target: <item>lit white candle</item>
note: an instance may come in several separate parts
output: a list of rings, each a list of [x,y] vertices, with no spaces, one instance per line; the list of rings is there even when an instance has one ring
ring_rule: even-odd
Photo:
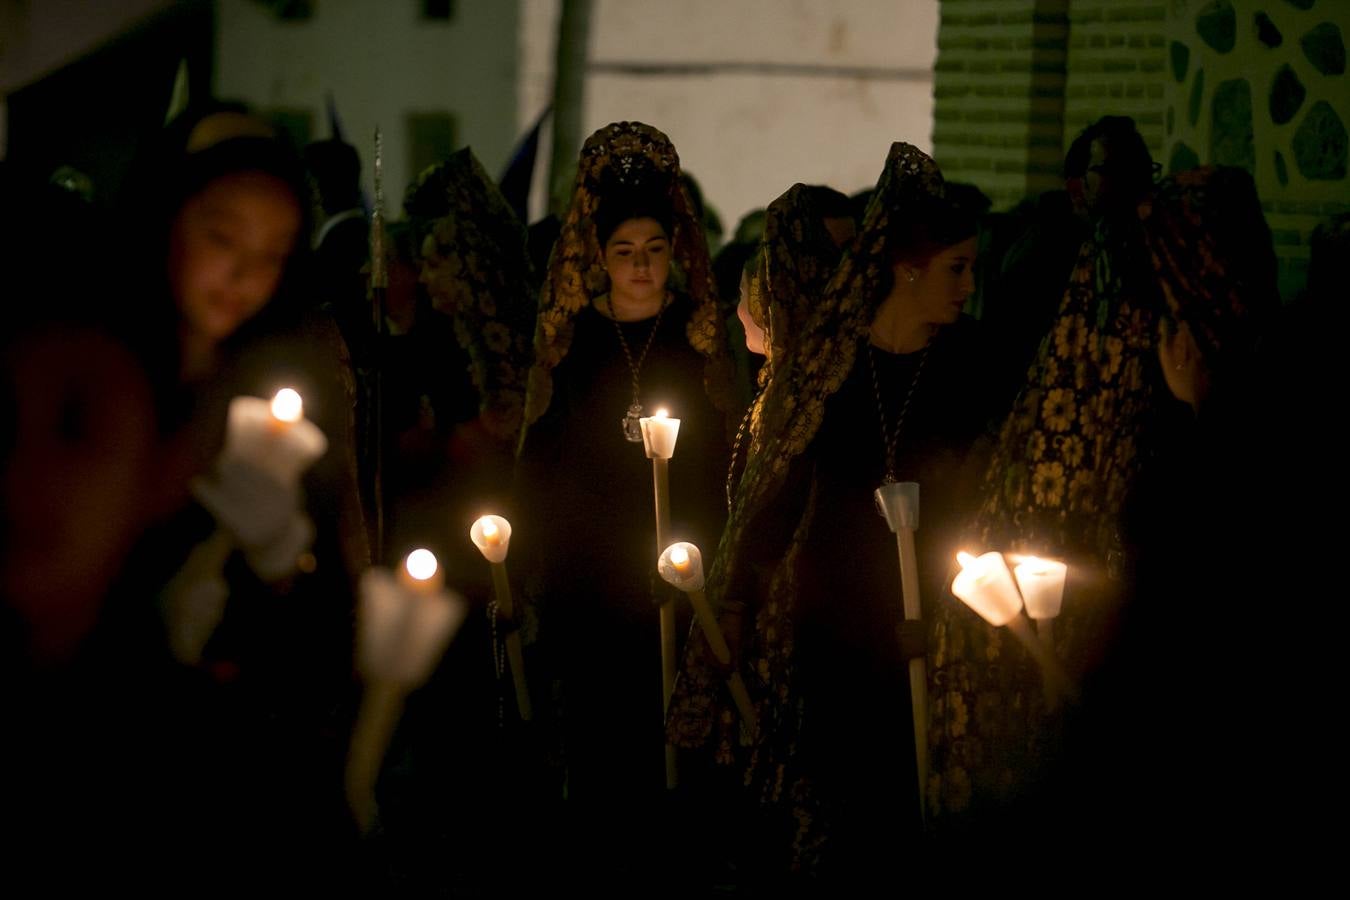
[[[289,425],[299,421],[303,418],[303,401],[299,393],[290,387],[279,390],[271,402],[270,409],[273,418],[278,424]]]
[[[509,521],[499,515],[484,515],[474,522],[470,530],[470,539],[490,564],[496,604],[508,628],[504,640],[507,658],[515,688],[518,712],[522,721],[527,722],[532,719],[532,706],[527,685],[522,643],[514,611],[512,595],[505,565],[512,531]]]
[[[658,555],[663,553],[669,543],[670,510],[668,467],[674,451],[681,420],[670,417],[667,410],[659,408],[652,417],[644,417],[639,420],[646,456],[652,460],[657,548]],[[664,706],[663,713],[667,712],[675,683],[676,627],[673,604],[668,601],[660,603],[659,612]],[[677,787],[678,777],[675,747],[666,744],[666,786],[671,789]]]
[[[265,581],[272,582],[294,573],[299,557],[306,552],[314,537],[314,526],[300,506],[299,483],[302,473],[326,451],[327,441],[320,429],[304,418],[302,398],[294,389],[284,388],[269,401],[258,397],[240,396],[233,398],[228,409],[224,446],[211,472],[193,480],[192,492],[243,552],[248,565]]]
[[[700,551],[695,545],[685,542],[671,544],[662,554],[658,561],[658,572],[666,582],[686,593],[702,589],[704,585],[704,576]]]
[[[994,627],[1006,626],[1039,664],[1045,681],[1047,703],[1054,709],[1062,696],[1077,697],[1077,689],[1057,663],[1045,640],[1038,639],[1023,611],[1023,598],[1002,554],[993,550],[977,557],[965,552],[957,553],[962,570],[953,581],[952,592]]]
[[[221,457],[222,462],[241,461],[267,472],[285,486],[295,485],[304,471],[327,450],[327,441],[320,429],[304,417],[303,399],[294,389],[284,388],[269,401],[257,397],[239,396],[232,399],[228,413],[226,438]]]
[[[470,530],[470,538],[489,563],[502,563],[507,558],[512,531],[511,524],[503,517],[495,515],[484,515],[474,522]]]
[[[403,584],[418,593],[429,594],[439,592],[444,587],[444,577],[435,554],[423,547],[409,553],[405,560],[401,573],[405,578],[401,579]]]
[[[1067,565],[1060,561],[1024,555],[1017,560],[1013,572],[1025,604],[1028,616],[1034,620],[1050,620],[1056,618],[1061,611],[1067,572]]]
[[[648,458],[668,460],[673,457],[681,420],[670,417],[666,409],[658,409],[653,416],[641,418],[639,422],[643,438],[644,446]]]
[[[680,542],[671,545],[664,550],[658,560],[658,572],[665,581],[686,594],[689,598],[697,619],[716,659],[724,666],[731,666],[732,660],[730,648],[703,590],[705,582],[700,549],[692,543]],[[732,669],[727,677],[728,688],[749,734],[753,737],[757,730],[757,717],[747,689],[739,672]]]
[[[443,574],[433,554],[420,549],[409,554],[397,574],[379,566],[367,570],[360,582],[356,629],[357,668],[365,686],[349,750],[345,776],[347,799],[357,821],[365,831],[373,825],[376,813],[374,788],[387,747],[401,716],[405,696],[426,681],[467,614],[465,601],[443,588]]]
[[[1001,628],[1013,621],[1021,612],[1023,604],[1012,575],[1001,553],[991,551],[977,557],[965,552],[958,553],[958,561],[962,567],[952,584],[952,592],[991,625]]]

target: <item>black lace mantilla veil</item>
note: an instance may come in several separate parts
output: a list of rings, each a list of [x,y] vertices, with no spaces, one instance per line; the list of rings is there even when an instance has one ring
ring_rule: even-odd
[[[453,317],[456,338],[469,356],[473,383],[479,392],[482,422],[493,438],[508,444],[516,438],[522,423],[537,299],[525,230],[516,214],[468,147],[423,172],[408,190],[403,207],[413,225],[420,261],[420,281],[425,285],[435,310]]]
[[[753,269],[747,276],[747,301],[752,318],[765,330],[766,365],[760,368],[760,387],[768,385],[775,360],[785,357],[792,341],[801,334],[805,319],[824,294],[825,288],[838,265],[842,251],[832,240],[808,185],[796,184],[770,204],[766,211],[764,234],[757,252]]]

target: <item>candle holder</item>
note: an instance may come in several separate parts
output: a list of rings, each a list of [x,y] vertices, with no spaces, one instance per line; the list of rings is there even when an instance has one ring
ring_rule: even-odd
[[[729,690],[751,741],[757,737],[757,717],[753,703],[739,671],[733,669],[731,651],[715,615],[706,598],[701,554],[697,546],[686,542],[671,544],[664,550],[658,560],[658,571],[662,579],[686,594],[715,657],[728,673],[726,677]]]
[[[915,482],[890,482],[876,489],[873,500],[896,538],[901,580],[901,596],[904,618],[908,621],[922,621],[915,533],[919,526],[920,485]],[[908,668],[921,818],[926,820],[926,791],[929,766],[928,754],[926,658],[922,656],[908,660]]]
[[[299,507],[299,477],[326,450],[327,440],[319,429],[304,419],[302,397],[292,389],[285,388],[269,402],[255,397],[234,397],[229,407],[225,444],[210,473],[191,480],[191,494],[216,520],[218,528],[192,551],[182,569],[167,584],[162,595],[169,641],[175,658],[188,665],[199,664],[204,647],[224,616],[229,593],[224,577],[225,564],[237,547],[250,567],[264,582],[277,582],[295,572],[299,558],[314,541],[314,525]]]
[[[502,516],[484,515],[474,522],[470,530],[470,539],[490,564],[496,604],[508,628],[504,640],[507,658],[513,680],[518,711],[521,721],[528,722],[532,720],[532,708],[526,677],[522,643],[514,611],[512,595],[506,569],[506,563],[512,531],[510,523]]]
[[[357,616],[357,669],[365,685],[349,751],[345,776],[346,797],[358,825],[367,833],[376,820],[375,783],[408,694],[425,683],[467,614],[465,601],[444,589],[444,580],[433,554],[423,549],[410,554],[398,574],[376,566],[368,570],[360,580]]]
[[[639,423],[645,451],[648,458],[668,460],[673,457],[681,420],[670,417],[666,409],[658,409],[653,416],[640,418]]]
[[[298,393],[286,387],[270,401],[255,397],[241,396],[232,399],[228,410],[226,440],[221,456],[221,461],[242,460],[271,474],[283,485],[295,484],[304,470],[326,452],[327,441],[321,430],[303,416],[303,403]]]
[[[1038,636],[1048,653],[1053,653],[1053,621],[1060,614],[1067,575],[1067,565],[1060,561],[1032,556],[1014,556],[1012,560],[1014,577],[1024,601],[1028,616],[1035,622]]]
[[[646,455],[652,460],[657,547],[657,554],[661,554],[669,543],[670,522],[668,464],[674,452],[681,420],[670,417],[665,409],[658,409],[653,416],[640,418],[639,423]],[[663,715],[667,714],[674,687],[676,664],[676,624],[673,604],[668,600],[660,603],[659,607],[663,692]],[[679,783],[675,748],[667,743],[665,751],[667,788],[672,789]]]
[[[954,594],[994,627],[1006,627],[1024,646],[1040,666],[1045,681],[1047,701],[1052,708],[1057,706],[1061,696],[1077,697],[1077,690],[1054,658],[1037,637],[1023,611],[1023,598],[1002,554],[991,550],[977,557],[965,552],[957,553],[962,568],[953,581],[951,589]]]

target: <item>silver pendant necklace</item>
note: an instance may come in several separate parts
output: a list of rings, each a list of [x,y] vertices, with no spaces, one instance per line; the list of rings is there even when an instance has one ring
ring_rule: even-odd
[[[868,342],[867,349],[869,366],[874,394],[877,403],[884,456],[884,465],[885,473],[882,485],[898,482],[896,472],[896,453],[900,432],[928,356],[929,346],[924,347],[908,390],[893,427],[888,427],[886,413],[872,345]]]
[[[628,442],[639,443],[643,441],[640,424],[643,410],[640,400],[640,370],[654,342],[666,304],[664,302],[656,316],[641,354],[635,362],[619,321],[615,318],[611,318],[629,369],[632,381],[632,397],[631,402],[620,424],[625,438]],[[612,299],[609,306],[613,312]]]

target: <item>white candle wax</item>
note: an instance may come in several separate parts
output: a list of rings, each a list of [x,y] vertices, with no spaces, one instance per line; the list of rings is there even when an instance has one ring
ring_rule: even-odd
[[[406,562],[397,575],[384,567],[373,567],[364,574],[360,582],[357,624],[357,667],[365,681],[397,684],[410,689],[424,683],[468,612],[462,599],[442,587],[439,568],[430,578],[418,580],[409,575]],[[425,575],[424,561],[420,557],[412,564]]]
[[[680,419],[671,418],[665,409],[658,409],[653,416],[641,418],[639,422],[642,433],[647,458],[669,459],[673,457],[680,424]]]
[[[221,459],[241,461],[270,474],[284,485],[293,485],[306,468],[327,450],[327,441],[320,429],[303,416],[303,402],[298,393],[286,388],[270,401],[248,396],[234,397],[229,406],[226,439]]]
[[[1013,578],[1001,553],[988,552],[978,557],[963,552],[957,555],[963,569],[954,579],[951,590],[954,594],[993,626],[998,627],[1006,625],[1018,615],[1022,608],[1022,599]]]
[[[919,484],[915,482],[895,482],[882,485],[874,491],[874,500],[879,511],[886,520],[892,532],[899,532],[904,529],[915,530],[919,527]]]
[[[668,583],[686,593],[702,589],[705,581],[700,551],[697,546],[686,542],[680,542],[671,545],[664,551],[658,561],[658,573]]]
[[[1047,620],[1056,618],[1061,610],[1067,572],[1066,564],[1059,561],[1029,556],[1021,557],[1014,569],[1014,576],[1025,603],[1027,613],[1032,619]]]
[[[475,521],[470,530],[470,539],[490,563],[500,563],[505,561],[508,553],[512,530],[510,523],[503,517],[495,515],[484,515]]]

